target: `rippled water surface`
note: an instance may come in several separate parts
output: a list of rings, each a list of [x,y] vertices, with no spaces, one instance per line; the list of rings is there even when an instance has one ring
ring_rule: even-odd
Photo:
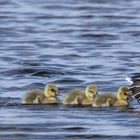
[[[97,84],[100,91],[116,91],[120,85],[129,85],[125,80],[125,75],[130,75],[134,73],[140,72],[140,0],[63,0],[0,0],[0,140],[23,140],[27,139],[32,140],[60,139],[63,140],[80,140],[84,139],[105,140],[103,139],[111,140],[115,139],[140,140],[140,114],[130,113],[126,109],[114,108],[105,108],[77,107],[67,107],[60,104],[56,106],[42,105],[21,105],[21,97],[30,89],[34,87],[43,88],[46,83],[51,82],[57,84],[60,90],[59,98],[62,99],[68,90],[75,87],[85,88],[86,84],[93,83]]]

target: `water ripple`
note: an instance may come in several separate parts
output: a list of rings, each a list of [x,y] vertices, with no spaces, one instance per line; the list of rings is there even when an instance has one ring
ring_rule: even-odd
[[[58,85],[60,92],[59,97],[61,101],[64,95],[72,88],[79,88],[84,89],[88,84],[93,83],[97,84],[99,91],[107,91],[116,92],[120,85],[129,85],[125,79],[125,75],[131,75],[134,73],[139,73],[140,51],[139,47],[140,43],[139,38],[140,34],[139,30],[140,24],[139,16],[140,6],[139,0],[120,0],[116,1],[112,0],[105,1],[99,0],[76,1],[72,0],[67,1],[63,0],[42,0],[38,1],[30,0],[1,0],[0,3],[0,75],[0,120],[1,124],[0,129],[1,133],[0,138],[7,140],[14,140],[18,139],[23,140],[27,139],[31,140],[46,139],[66,139],[70,140],[77,139],[106,139],[111,140],[116,139],[132,139],[139,140],[140,136],[139,122],[139,114],[130,112],[125,108],[97,108],[78,106],[68,107],[61,104],[53,106],[45,105],[21,105],[21,97],[30,89],[35,87],[43,89],[46,83],[53,82]]]

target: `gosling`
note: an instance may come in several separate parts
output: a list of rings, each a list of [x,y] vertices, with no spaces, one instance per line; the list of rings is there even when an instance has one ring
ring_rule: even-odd
[[[83,91],[79,89],[74,89],[69,92],[64,98],[62,102],[64,105],[92,105],[92,102],[94,97],[97,93],[97,89],[96,85],[88,85],[85,90],[86,91]]]
[[[128,95],[126,93],[128,90],[128,88],[124,86],[121,86],[118,90],[117,94],[116,95],[111,93],[105,93],[96,95],[93,101],[92,106],[95,107],[104,107],[119,106],[128,106]]]
[[[47,86],[46,84],[44,91],[40,89],[33,89],[27,92],[26,94],[22,99],[22,103],[25,104],[54,104],[59,102],[57,98],[58,92],[58,87],[55,85],[51,83],[50,82]]]

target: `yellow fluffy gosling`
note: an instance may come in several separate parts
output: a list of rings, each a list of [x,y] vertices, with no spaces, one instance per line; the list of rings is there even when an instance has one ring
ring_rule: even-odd
[[[94,99],[92,105],[94,107],[103,107],[118,106],[127,106],[128,104],[128,97],[126,93],[128,90],[128,88],[124,86],[121,86],[118,90],[117,94],[109,93],[97,94]]]
[[[88,85],[85,90],[86,91],[83,91],[79,89],[74,89],[72,90],[64,97],[63,102],[64,105],[91,105],[94,97],[97,93],[97,89],[96,85]]]
[[[45,87],[44,91],[40,89],[34,89],[26,93],[26,94],[22,99],[22,103],[25,104],[49,104],[58,103],[57,94],[58,96],[58,87],[55,85],[51,83],[50,83]]]

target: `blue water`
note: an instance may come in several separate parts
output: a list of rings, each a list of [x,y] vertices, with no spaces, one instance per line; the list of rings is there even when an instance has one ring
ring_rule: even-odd
[[[0,140],[11,140],[44,140],[49,139],[72,140],[87,140],[91,139],[98,140],[120,140],[124,139],[129,140],[140,140],[140,114],[127,112],[127,109],[113,108],[99,108],[97,109],[89,107],[68,107],[61,105],[56,106],[38,105],[21,105],[21,98],[28,90],[34,87],[43,88],[46,83],[51,82],[57,84],[60,90],[59,96],[60,100],[70,89],[75,87],[84,88],[91,83],[97,84],[99,91],[109,91],[116,92],[120,85],[129,85],[125,79],[126,75],[131,75],[140,71],[140,0],[84,0],[37,0],[1,0],[0,3]]]

